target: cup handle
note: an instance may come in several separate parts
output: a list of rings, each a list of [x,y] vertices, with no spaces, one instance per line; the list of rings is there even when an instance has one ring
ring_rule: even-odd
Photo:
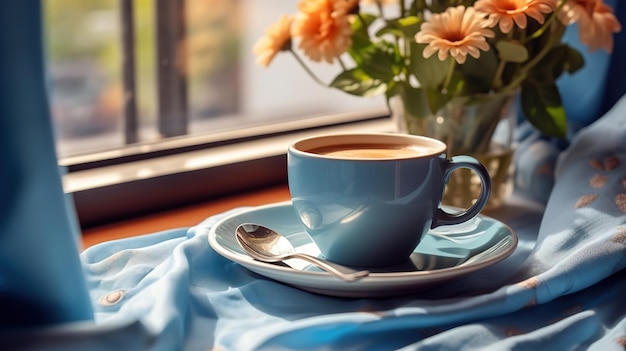
[[[476,202],[466,210],[458,213],[452,214],[445,211],[440,208],[437,209],[435,217],[430,228],[436,228],[437,226],[459,224],[469,220],[477,216],[487,203],[491,192],[491,180],[487,169],[474,157],[462,155],[464,156],[455,156],[451,158],[444,163],[444,185],[447,185],[451,175],[454,171],[460,168],[468,168],[475,172],[479,177],[482,183],[481,192]]]

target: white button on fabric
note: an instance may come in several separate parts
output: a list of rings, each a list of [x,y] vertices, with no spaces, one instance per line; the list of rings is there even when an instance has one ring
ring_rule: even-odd
[[[103,306],[111,306],[116,304],[121,301],[125,293],[121,290],[117,290],[109,293],[103,296],[99,299],[99,304]]]

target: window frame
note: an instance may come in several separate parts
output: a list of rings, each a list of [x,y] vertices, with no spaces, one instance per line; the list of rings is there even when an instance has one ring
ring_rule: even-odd
[[[388,112],[382,109],[366,113],[345,113],[251,127],[227,132],[132,145],[121,149],[84,156],[61,159],[59,164],[66,171],[62,179],[65,193],[72,197],[77,218],[82,229],[91,228],[221,197],[287,182],[286,152],[288,144],[297,139],[316,134],[355,132],[394,132],[394,124]]]

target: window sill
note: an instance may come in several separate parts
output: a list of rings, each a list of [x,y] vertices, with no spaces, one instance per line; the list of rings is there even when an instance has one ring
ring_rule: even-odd
[[[123,221],[110,223],[106,225],[87,229],[82,232],[82,245],[84,249],[102,242],[120,239],[163,231],[176,228],[185,228],[194,226],[211,216],[219,214],[235,208],[249,206],[256,206],[289,200],[289,192],[286,183],[278,186],[266,187],[260,189],[212,199],[188,206],[181,207]]]
[[[63,177],[64,192],[72,194],[78,218],[82,229],[98,226],[155,212],[192,204],[214,198],[243,192],[264,187],[286,183],[286,151],[288,144],[294,140],[314,134],[350,132],[388,132],[393,130],[393,125],[389,117],[346,123],[328,127],[301,129],[297,131],[274,134],[267,137],[252,138],[245,141],[158,157],[70,172]]]

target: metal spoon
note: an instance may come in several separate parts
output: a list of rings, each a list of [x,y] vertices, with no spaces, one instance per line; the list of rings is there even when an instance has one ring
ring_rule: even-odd
[[[257,260],[270,263],[279,262],[292,258],[298,258],[309,262],[345,281],[355,281],[369,275],[369,271],[365,270],[359,271],[327,261],[317,257],[301,253],[297,253],[287,238],[268,228],[260,225],[247,223],[239,225],[236,230],[236,237],[239,244],[248,255]]]

